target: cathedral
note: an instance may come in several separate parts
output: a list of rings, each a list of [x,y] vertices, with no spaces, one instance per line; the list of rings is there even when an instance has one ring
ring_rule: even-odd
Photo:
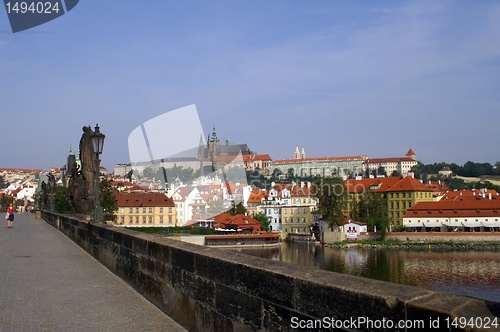
[[[213,131],[207,138],[207,145],[205,146],[202,136],[200,139],[198,150],[198,160],[212,160],[225,157],[232,156],[236,156],[241,153],[243,155],[251,153],[247,145],[248,144],[240,144],[238,145],[230,144],[226,137],[225,144],[221,145],[220,139],[217,136],[216,131],[214,126]]]

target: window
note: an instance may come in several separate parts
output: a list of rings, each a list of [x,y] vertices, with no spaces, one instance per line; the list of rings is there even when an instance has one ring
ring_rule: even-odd
[[[143,216],[142,219],[142,223],[145,224],[146,222],[146,216]]]
[[[163,207],[160,207],[159,209],[159,213],[163,213]]]
[[[148,213],[153,213],[153,208],[151,207],[149,207],[148,211],[150,212]]]
[[[136,208],[136,213],[139,213],[139,208]]]
[[[146,208],[144,207],[142,211],[144,213],[146,213]]]
[[[170,206],[168,209],[168,213],[172,213],[172,209]]]
[[[163,216],[160,216],[159,219],[159,223],[163,223]]]
[[[303,208],[303,214],[306,214],[306,208]]]
[[[125,209],[123,208],[120,209],[121,214],[123,214]]]
[[[169,224],[173,223],[172,222],[172,217],[170,216],[169,215],[168,220]]]
[[[123,216],[121,216],[121,223],[122,225],[125,221],[125,217]]]
[[[129,213],[133,213],[133,208],[131,208],[133,207],[129,208]]]
[[[150,217],[148,219],[150,224],[154,223],[153,222],[153,220],[152,216],[148,216]]]

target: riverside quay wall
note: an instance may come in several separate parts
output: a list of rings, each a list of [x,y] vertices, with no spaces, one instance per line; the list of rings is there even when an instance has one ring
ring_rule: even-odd
[[[322,330],[332,329],[356,331],[401,331],[424,328],[459,331],[488,331],[500,329],[500,303],[491,302],[379,281],[314,269],[253,257],[240,253],[202,246],[98,223],[93,223],[68,216],[43,212],[43,219],[63,233],[159,308],[191,331],[277,331]],[[472,330],[466,323],[476,324]]]
[[[400,242],[425,243],[464,243],[475,244],[473,243],[481,244],[488,243],[500,245],[500,232],[388,232],[386,235],[386,240],[395,240]],[[374,240],[380,238],[380,233],[363,233],[358,236],[358,239],[363,240]]]

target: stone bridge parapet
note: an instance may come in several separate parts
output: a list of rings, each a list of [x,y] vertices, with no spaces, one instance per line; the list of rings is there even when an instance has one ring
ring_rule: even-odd
[[[271,331],[328,330],[337,326],[340,330],[363,331],[398,331],[413,330],[396,326],[402,322],[415,328],[437,328],[447,331],[489,331],[500,330],[500,320],[497,328],[491,329],[470,328],[450,325],[462,317],[482,322],[493,322],[500,313],[500,304],[397,284],[302,267],[215,248],[211,248],[98,223],[93,223],[68,216],[44,212],[43,217],[48,223],[59,230],[167,314],[191,331]]]

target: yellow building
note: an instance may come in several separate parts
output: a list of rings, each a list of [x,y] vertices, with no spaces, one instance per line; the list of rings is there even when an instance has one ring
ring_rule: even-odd
[[[408,209],[419,202],[432,202],[434,190],[431,186],[424,184],[412,177],[408,176],[387,189],[383,194],[386,198],[388,203],[388,215],[390,224],[397,227],[403,225],[403,217]]]
[[[285,239],[289,233],[302,234],[309,234],[312,223],[312,213],[317,207],[317,199],[314,195],[312,188],[308,185],[301,184],[300,186],[296,185],[291,186],[290,191],[290,204],[288,205],[282,206],[282,238]]]
[[[176,211],[174,203],[172,199],[161,193],[149,193],[145,192],[137,193],[122,193],[114,193],[117,201],[118,210],[116,219],[114,225],[121,226],[148,227],[171,227],[176,226]]]
[[[403,217],[409,208],[419,202],[433,201],[433,196],[435,188],[429,185],[424,184],[410,176],[402,178],[398,177],[376,178],[350,179],[345,182],[349,195],[348,194],[347,214],[351,215],[362,195],[369,192],[379,194],[387,203],[388,219],[391,226],[397,227],[403,225]]]

